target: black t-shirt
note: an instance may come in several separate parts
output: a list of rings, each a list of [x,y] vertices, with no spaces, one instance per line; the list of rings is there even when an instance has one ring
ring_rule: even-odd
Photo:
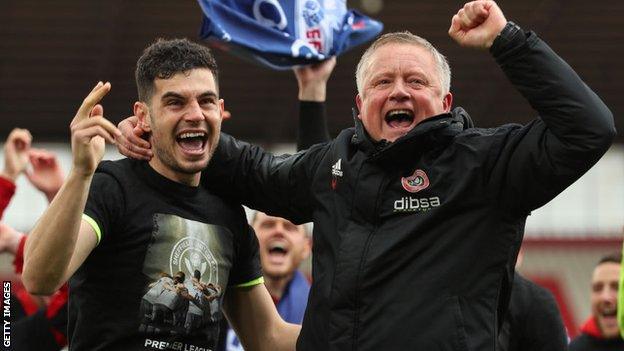
[[[69,315],[68,333],[71,350],[213,350],[217,336],[223,296],[228,286],[251,285],[261,282],[261,272],[256,235],[248,226],[241,206],[216,197],[202,187],[191,187],[169,180],[153,170],[146,162],[127,159],[117,161],[105,161],[100,164],[92,182],[83,218],[94,228],[99,238],[98,245],[70,280]]]

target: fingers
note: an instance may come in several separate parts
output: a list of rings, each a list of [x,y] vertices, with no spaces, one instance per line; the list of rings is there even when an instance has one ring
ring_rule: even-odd
[[[150,143],[140,137],[146,132],[138,124],[138,119],[136,116],[132,116],[125,119],[118,124],[118,127],[122,134],[117,139],[117,147],[119,152],[125,156],[137,159],[150,160],[153,155],[150,149],[151,147]]]
[[[465,4],[463,8],[459,10],[457,14],[460,26],[464,30],[473,28],[479,25],[484,22],[487,18],[489,13],[486,7],[489,1],[474,1]]]
[[[30,132],[26,129],[14,128],[9,135],[7,139],[7,144],[14,147],[17,151],[21,151],[25,150],[29,148],[32,142],[32,136]]]
[[[118,138],[117,143],[117,147],[119,152],[124,156],[136,159],[145,160],[149,161],[153,155],[150,149],[143,148],[136,145],[130,142],[128,142],[126,138],[122,136],[122,137]]]
[[[110,91],[111,87],[110,82],[103,83],[99,81],[96,85],[83,101],[77,112],[75,117],[72,123],[80,121],[88,118],[90,113],[98,102]]]
[[[96,116],[82,120],[71,126],[73,136],[84,143],[89,143],[91,139],[96,136],[102,137],[111,144],[116,144],[115,137],[121,136],[121,133],[111,122],[100,116]]]
[[[104,114],[103,106],[100,104],[96,104],[91,110],[89,114],[89,117],[99,116],[103,116]]]
[[[57,160],[56,155],[52,152],[42,149],[31,149],[29,153],[29,160],[33,168],[48,167],[46,168],[53,167],[57,164]]]
[[[231,112],[227,110],[224,110],[222,116],[222,118],[224,121],[230,119],[231,117]]]

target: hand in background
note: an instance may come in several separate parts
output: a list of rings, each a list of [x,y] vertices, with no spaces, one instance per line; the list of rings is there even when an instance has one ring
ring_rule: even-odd
[[[26,175],[31,184],[40,191],[45,194],[50,203],[63,184],[64,176],[55,154],[46,150],[32,148],[29,154],[29,160],[32,167],[32,171],[26,173]]]
[[[5,224],[0,222],[0,253],[8,252],[14,255],[16,254],[19,244],[24,234]]]
[[[304,101],[315,101],[324,102],[326,99],[326,85],[336,64],[336,57],[332,57],[320,63],[310,65],[297,67],[293,68],[298,84],[299,90],[298,99]]]
[[[21,173],[25,171],[28,163],[28,155],[32,141],[32,136],[29,131],[25,129],[16,128],[12,130],[7,139],[4,146],[5,166],[2,176],[14,182]]]

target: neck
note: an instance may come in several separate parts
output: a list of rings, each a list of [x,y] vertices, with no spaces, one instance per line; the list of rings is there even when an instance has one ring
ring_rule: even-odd
[[[282,277],[277,278],[265,277],[265,285],[271,296],[278,299],[281,299],[285,291],[286,287],[293,277],[293,274]]]
[[[156,157],[152,157],[148,164],[157,172],[163,176],[175,182],[194,187],[199,186],[201,176],[201,172],[193,173],[187,173],[176,171],[165,165]]]

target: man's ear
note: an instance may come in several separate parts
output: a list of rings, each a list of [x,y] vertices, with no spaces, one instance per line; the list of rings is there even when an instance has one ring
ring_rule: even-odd
[[[225,108],[224,99],[219,99],[218,101],[220,112],[222,119],[226,119],[230,117],[224,117],[225,112],[226,112]]]
[[[137,127],[141,128],[146,133],[151,133],[151,128],[149,114],[149,108],[144,102],[136,101],[133,106],[134,114],[138,119],[138,123]]]
[[[358,110],[358,118],[361,119],[361,113],[362,107],[361,107],[363,102],[362,101],[362,97],[361,99],[360,94],[357,94],[355,98],[356,105]]]
[[[444,112],[450,112],[450,111],[452,107],[453,96],[452,95],[449,91],[444,97],[442,102],[443,104]]]
[[[303,234],[306,235],[303,251],[302,256],[303,259],[307,259],[310,255],[312,251],[312,239],[309,237],[307,237],[307,234]]]

